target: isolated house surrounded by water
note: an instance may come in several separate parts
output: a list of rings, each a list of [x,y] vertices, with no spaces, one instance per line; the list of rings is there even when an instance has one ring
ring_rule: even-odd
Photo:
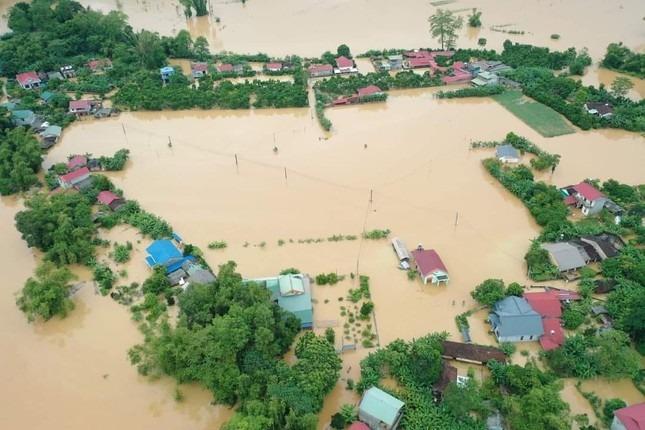
[[[645,403],[634,404],[614,411],[614,419],[611,425],[611,430],[645,430]]]
[[[497,146],[496,151],[496,158],[500,161],[504,163],[518,163],[520,160],[520,153],[516,148],[509,144],[506,144]]]
[[[421,278],[426,285],[429,281],[433,284],[448,283],[449,277],[446,267],[439,256],[436,251],[431,249],[427,250],[420,246],[415,250],[411,252],[415,260],[416,269],[419,273]]]
[[[248,282],[253,282],[263,286],[268,289],[271,293],[272,300],[283,309],[292,313],[300,319],[302,328],[313,328],[313,308],[310,283],[308,276],[301,274],[290,274],[273,277],[252,279]]]
[[[41,87],[42,82],[38,75],[35,71],[29,71],[16,75],[16,79],[21,88],[28,90]]]
[[[376,387],[372,387],[365,392],[359,406],[359,420],[367,424],[373,430],[393,430],[397,429],[403,413],[404,402]]]
[[[146,248],[148,255],[146,258],[146,262],[151,269],[157,266],[166,266],[166,273],[171,273],[179,269],[188,261],[193,261],[196,259],[191,256],[184,256],[182,252],[178,249],[172,241],[167,239],[155,240],[151,245]]]
[[[613,114],[613,107],[610,103],[596,102],[587,102],[584,106],[587,112],[592,115],[595,115],[602,118],[610,118]]]
[[[510,296],[494,304],[488,319],[499,342],[537,341],[544,334],[541,316],[530,306],[526,299],[514,296]]]

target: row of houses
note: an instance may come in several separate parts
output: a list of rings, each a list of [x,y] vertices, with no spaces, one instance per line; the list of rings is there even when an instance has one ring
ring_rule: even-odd
[[[313,64],[309,66],[307,70],[310,77],[314,78],[321,77],[325,77],[335,75],[354,73],[357,73],[358,71],[353,60],[344,56],[340,56],[335,59],[336,68],[330,64]]]
[[[331,103],[333,106],[337,106],[353,104],[360,103],[367,100],[371,97],[383,95],[384,93],[378,86],[374,85],[370,85],[365,87],[359,88],[356,93],[350,96],[345,96],[339,97]]]
[[[539,341],[543,349],[548,351],[557,348],[563,344],[564,340],[561,317],[562,313],[562,303],[581,299],[577,292],[565,290],[547,289],[546,291],[526,293],[522,297],[510,296],[496,303],[489,314],[488,320],[491,325],[494,334],[499,342],[512,342]]]
[[[34,70],[23,72],[16,75],[16,80],[20,87],[26,90],[31,90],[41,88],[48,80],[55,79],[61,80],[75,78],[77,73],[73,65],[64,65],[57,70],[48,72],[37,72]],[[112,61],[106,58],[100,59],[93,59],[87,62],[85,65],[92,73],[99,73],[112,69]]]
[[[548,252],[550,260],[558,269],[561,273],[566,274],[570,272],[574,272],[588,264],[601,261],[617,256],[624,247],[625,243],[619,236],[608,233],[602,233],[604,234],[585,236],[567,241],[541,244],[541,247]]]
[[[234,64],[230,63],[221,63],[214,66],[215,70],[220,73],[224,73],[241,74],[247,70],[249,70],[249,65],[242,63],[238,63]],[[202,77],[208,75],[209,71],[209,64],[206,62],[190,62],[191,76],[194,80]],[[291,69],[292,65],[277,61],[265,63],[263,68],[265,72],[276,73]],[[168,65],[160,69],[161,78],[163,82],[168,82],[171,76],[175,73],[175,69],[171,66]]]

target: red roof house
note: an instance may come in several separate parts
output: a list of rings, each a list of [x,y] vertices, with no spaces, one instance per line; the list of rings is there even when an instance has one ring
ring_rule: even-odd
[[[313,77],[328,76],[332,74],[333,74],[333,67],[329,64],[316,64],[309,66],[308,71],[308,72],[311,77]]]
[[[278,62],[271,62],[266,64],[266,69],[269,71],[274,72],[278,72],[282,70],[282,63]]]
[[[604,194],[591,185],[585,182],[581,182],[573,187],[576,191],[578,193],[583,197],[589,201],[593,201],[599,198],[604,197]]]
[[[67,164],[67,168],[71,171],[75,170],[79,168],[84,167],[87,165],[88,160],[86,156],[80,155],[76,155],[69,159],[69,160]]]
[[[223,73],[232,72],[234,71],[234,68],[232,64],[226,63],[218,66],[218,70]]]
[[[614,411],[614,420],[611,427],[613,429],[619,429],[623,428],[627,430],[645,430],[645,403],[639,403]],[[620,427],[621,423],[623,427]]]
[[[537,292],[525,293],[524,297],[535,311],[539,313],[544,318],[560,318],[562,314],[560,301],[557,296],[552,290],[547,292]]]
[[[364,97],[376,94],[378,94],[382,93],[382,91],[378,86],[374,85],[371,85],[358,89],[358,97]]]
[[[74,114],[79,115],[89,114],[98,103],[97,101],[91,100],[71,100],[69,103],[69,112]]]
[[[452,67],[452,75],[443,77],[442,80],[445,84],[460,83],[471,81],[472,77],[471,73],[466,70],[466,65],[462,62],[456,61]]]
[[[582,182],[572,187],[575,191],[574,197],[576,198],[577,207],[581,208],[583,215],[592,215],[601,211],[606,201],[608,200],[604,194],[591,185],[585,182]]]
[[[564,332],[562,328],[560,318],[543,318],[542,322],[543,324],[544,334],[540,337],[539,341],[543,349],[547,351],[558,348],[564,343]]]
[[[416,250],[412,251],[412,255],[415,260],[416,268],[425,284],[427,284],[429,280],[434,284],[438,284],[442,282],[447,283],[449,280],[448,272],[444,264],[436,251],[431,249],[427,250],[423,249],[420,245]]]
[[[344,56],[339,56],[341,57],[336,58],[336,64],[338,68],[342,71],[347,70],[351,70],[349,69],[353,68],[354,64],[353,60],[350,59]]]
[[[29,71],[16,75],[16,79],[21,87],[24,89],[31,89],[40,87],[41,83],[41,80],[38,75],[35,71]]]
[[[191,65],[191,74],[193,78],[197,78],[202,77],[207,74],[208,70],[208,64],[205,62],[191,62],[190,67]]]
[[[59,176],[59,182],[62,188],[69,188],[89,178],[91,173],[87,167],[83,167],[73,171],[64,175]]]
[[[434,60],[430,57],[413,57],[408,60],[408,67],[411,68],[417,68],[430,67],[433,63],[434,65]]]
[[[362,422],[358,421],[350,425],[351,426],[347,429],[350,430],[370,430],[370,427],[366,424]]]
[[[110,191],[101,191],[97,197],[97,201],[101,204],[108,206],[113,210],[115,210],[119,207],[124,204],[124,200],[120,197],[114,193]]]

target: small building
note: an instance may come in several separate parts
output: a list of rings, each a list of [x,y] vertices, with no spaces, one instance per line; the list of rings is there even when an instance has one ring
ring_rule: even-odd
[[[56,143],[60,137],[62,132],[62,127],[55,125],[50,125],[41,132],[40,135],[42,139],[41,144],[41,149],[48,149]]]
[[[271,63],[267,63],[265,67],[268,72],[279,72],[283,70],[283,64],[280,62],[269,62]]]
[[[89,100],[83,99],[85,100],[71,100],[69,103],[69,113],[78,116],[88,115],[95,111],[97,107],[101,102],[93,100]]]
[[[410,267],[411,256],[402,240],[397,237],[392,239],[391,243],[399,261],[399,267],[407,271]]]
[[[47,104],[52,101],[56,94],[50,91],[42,91],[40,95],[40,99],[46,104]]]
[[[65,189],[75,187],[81,187],[81,183],[90,179],[90,172],[87,167],[83,167],[68,173],[64,175],[59,176],[59,183],[61,187]]]
[[[604,203],[608,200],[606,196],[592,185],[585,182],[582,182],[572,187],[575,190],[574,197],[576,201],[576,206],[581,209],[582,213],[586,216],[595,214],[599,212],[603,209]]]
[[[13,110],[10,115],[12,123],[16,126],[25,126],[32,127],[37,123],[37,118],[34,112],[30,110]]]
[[[611,103],[597,102],[587,102],[584,106],[585,109],[589,114],[597,116],[601,118],[610,118],[613,114],[613,107]]]
[[[335,73],[348,73],[356,71],[354,67],[354,61],[344,56],[339,56],[341,57],[336,58],[335,63],[336,61],[336,68]]]
[[[87,166],[91,172],[100,171],[104,170],[103,169],[100,159],[96,158],[90,158],[89,160],[88,158]]]
[[[58,71],[53,71],[51,72],[47,72],[47,79],[48,81],[55,80],[64,80],[64,78],[62,74]]]
[[[194,256],[184,256],[182,252],[175,245],[171,240],[164,239],[154,241],[151,245],[146,248],[148,255],[146,258],[147,265],[151,268],[158,266],[165,266],[167,275],[168,274],[180,269],[186,262],[195,260]]]
[[[87,63],[87,67],[94,73],[96,73],[112,69],[112,63],[110,59],[106,58],[102,59],[95,59],[91,60]]]
[[[169,66],[165,66],[165,67],[160,68],[160,75],[163,82],[166,83],[169,81],[171,76],[175,73],[175,69],[173,67]]]
[[[372,387],[364,393],[359,406],[359,420],[367,424],[371,430],[395,430],[397,429],[403,414],[404,402],[376,387]]]
[[[333,67],[329,64],[316,64],[308,66],[308,72],[311,77],[320,77],[331,76],[334,72]]]
[[[520,160],[520,153],[516,148],[509,144],[503,144],[505,145],[500,145],[496,147],[496,158],[500,161],[504,163],[518,163]]]
[[[375,95],[379,95],[383,94],[383,92],[378,86],[374,85],[370,85],[365,87],[357,89],[358,98],[360,99],[364,97],[367,97]]]
[[[645,430],[645,402],[618,409],[614,411],[614,418],[611,425],[611,430]]]
[[[97,197],[97,202],[104,205],[109,207],[113,211],[118,210],[124,203],[125,205],[125,200],[121,197],[111,191],[101,191]]]
[[[106,118],[118,114],[118,111],[114,108],[106,107],[102,107],[97,109],[94,113],[94,117],[97,118]]]
[[[567,242],[558,242],[554,243],[545,243],[540,246],[548,252],[551,262],[557,266],[560,272],[566,272],[576,270],[586,265],[585,261],[577,247]]]
[[[496,85],[499,83],[498,76],[491,72],[485,71],[481,71],[475,78],[470,81],[474,86],[479,87],[491,85]]]
[[[430,67],[436,64],[433,58],[429,57],[412,57],[414,58],[409,58],[407,61],[407,68],[413,69],[418,68],[425,68]]]
[[[313,308],[310,283],[308,276],[301,274],[290,274],[275,277],[252,279],[248,281],[256,283],[268,289],[271,293],[272,300],[280,307],[285,310],[292,313],[301,320],[301,328],[313,328]]]
[[[452,69],[449,75],[442,77],[442,82],[445,84],[449,84],[466,83],[472,79],[472,74],[466,69],[466,65],[462,62],[456,60],[452,66]]]
[[[531,306],[542,318],[542,322],[544,333],[539,340],[543,349],[547,351],[560,347],[564,341],[564,333],[562,329],[561,314],[562,316],[561,301],[557,290],[551,290],[543,292],[524,293],[524,297]]]
[[[416,250],[412,251],[412,255],[415,260],[416,269],[419,273],[421,278],[426,285],[429,280],[432,284],[449,283],[449,276],[446,267],[436,251],[431,249],[425,250],[420,244]]]
[[[530,306],[526,299],[514,296],[509,296],[495,304],[488,318],[494,333],[499,342],[537,341],[544,333],[541,316]]]
[[[234,71],[234,67],[232,64],[228,63],[223,63],[225,64],[220,64],[218,67],[218,71],[221,73],[233,73]]]
[[[205,62],[191,62],[190,67],[191,65],[191,74],[194,79],[200,78],[208,74],[208,64]]]
[[[600,279],[594,281],[594,293],[599,294],[606,294],[612,291],[616,288],[617,284],[616,280],[610,279]]]
[[[42,85],[42,81],[38,75],[35,71],[29,71],[16,75],[16,79],[18,83],[23,89],[28,90],[38,88]]]
[[[363,422],[357,421],[353,423],[348,427],[348,430],[370,430],[369,426]]]
[[[390,55],[387,57],[387,61],[389,66],[389,70],[398,70],[403,68],[403,57],[400,53],[396,55]]]
[[[591,245],[600,257],[600,261],[617,256],[624,247],[625,243],[619,236],[608,233],[601,233],[603,234],[582,237],[579,239],[583,242]]]
[[[87,166],[88,159],[86,156],[82,155],[74,155],[68,160],[67,165],[68,170],[71,171]]]
[[[64,66],[63,66],[59,69],[62,76],[67,79],[72,78],[76,76],[75,68],[71,65],[66,65]]]

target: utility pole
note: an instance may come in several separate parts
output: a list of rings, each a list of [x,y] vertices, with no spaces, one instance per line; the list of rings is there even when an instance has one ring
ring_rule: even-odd
[[[455,225],[454,223],[455,230],[458,224],[459,217],[459,213],[457,210],[455,217]]]

